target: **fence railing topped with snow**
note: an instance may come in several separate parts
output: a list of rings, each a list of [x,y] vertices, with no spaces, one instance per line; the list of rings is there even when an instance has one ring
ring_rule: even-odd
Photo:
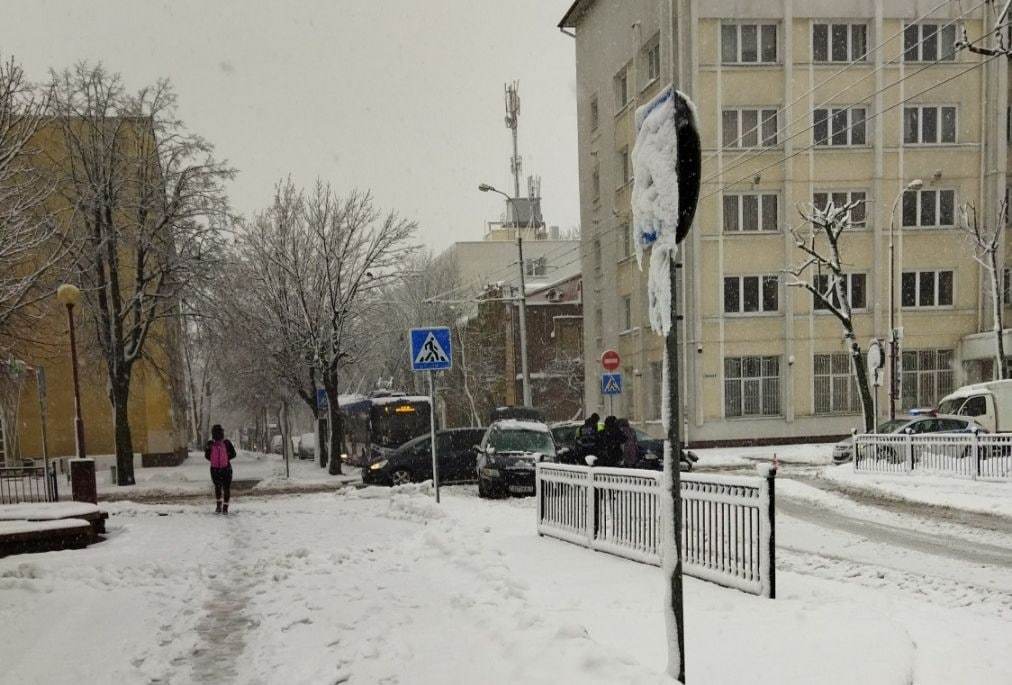
[[[44,466],[20,466],[18,467],[0,467],[0,504],[11,504],[45,502],[58,500],[58,494],[56,473],[52,468],[48,475]]]
[[[971,479],[1000,480],[1012,480],[1012,434],[972,433],[892,434],[859,434],[854,437],[854,471],[885,473],[931,473]]]
[[[536,484],[538,533],[645,563],[660,565],[664,532],[668,528],[661,515],[662,474],[655,471],[538,463]],[[765,477],[753,477],[681,473],[683,570],[688,575],[767,597],[775,597],[775,563],[774,470]]]

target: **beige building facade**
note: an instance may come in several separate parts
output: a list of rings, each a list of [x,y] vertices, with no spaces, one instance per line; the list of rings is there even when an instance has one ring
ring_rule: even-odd
[[[842,244],[859,343],[890,338],[889,246],[891,225],[895,224],[895,317],[902,334],[900,409],[934,404],[949,389],[991,373],[991,347],[980,333],[991,328],[987,281],[957,225],[960,205],[973,203],[986,221],[994,221],[1006,192],[1008,128],[1008,68],[1004,57],[993,59],[950,48],[964,29],[972,41],[984,31],[981,10],[961,17],[957,2],[925,15],[936,4],[911,0],[770,0],[766,2],[731,0],[578,0],[559,25],[575,35],[577,76],[587,408],[609,409],[599,392],[599,354],[610,347],[621,353],[626,388],[615,408],[652,432],[659,433],[662,341],[646,324],[646,274],[637,267],[630,227],[635,110],[672,82],[696,103],[703,149],[701,196],[693,229],[682,247],[682,389],[685,430],[690,443],[801,440],[845,434],[862,423],[840,324],[802,289],[788,286],[784,270],[803,261],[790,230],[802,225],[799,208],[829,202],[858,202]],[[880,394],[880,416],[888,416],[888,375]],[[923,181],[919,190],[902,191],[915,178]]]

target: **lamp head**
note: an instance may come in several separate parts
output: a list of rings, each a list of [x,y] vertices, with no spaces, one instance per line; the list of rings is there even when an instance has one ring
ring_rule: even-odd
[[[478,190],[482,192],[487,192],[493,189],[491,185],[485,183],[482,183],[478,185]]]
[[[907,184],[905,188],[907,190],[918,190],[922,188],[924,184],[922,179],[914,179]]]
[[[66,306],[75,306],[80,300],[80,290],[72,284],[61,284],[57,290],[57,301]]]

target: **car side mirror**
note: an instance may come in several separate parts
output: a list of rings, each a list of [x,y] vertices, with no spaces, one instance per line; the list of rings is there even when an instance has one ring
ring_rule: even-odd
[[[485,450],[485,454],[488,456],[493,456],[496,452],[496,451],[495,447],[491,445],[487,445]]]
[[[569,454],[571,452],[570,448],[566,447],[562,447],[557,451],[557,455],[561,457],[561,456],[565,456]]]
[[[593,455],[587,455],[585,458],[585,462],[586,462],[588,466],[593,467],[597,459],[597,457]]]

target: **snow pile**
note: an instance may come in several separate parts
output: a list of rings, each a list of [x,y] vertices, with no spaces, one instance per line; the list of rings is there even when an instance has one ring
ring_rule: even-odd
[[[33,503],[25,503],[5,505],[0,505],[0,521],[7,520],[24,520],[39,521],[61,519],[98,513],[101,509],[96,505],[84,502],[65,501],[61,502]]]

